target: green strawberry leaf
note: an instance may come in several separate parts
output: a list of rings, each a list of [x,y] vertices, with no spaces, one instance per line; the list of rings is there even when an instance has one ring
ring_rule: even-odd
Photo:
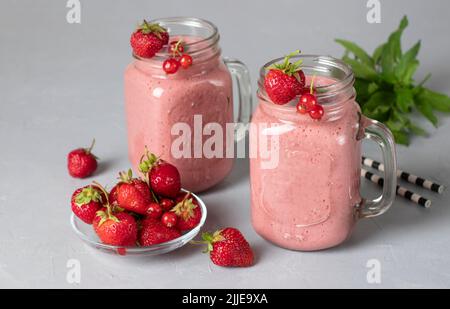
[[[87,204],[91,202],[102,202],[102,197],[100,192],[93,187],[92,186],[88,186],[88,187],[82,189],[82,191],[75,196],[75,204],[79,206]]]

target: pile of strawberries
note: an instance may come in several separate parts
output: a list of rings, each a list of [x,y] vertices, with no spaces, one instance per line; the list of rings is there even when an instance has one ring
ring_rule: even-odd
[[[163,47],[167,46],[169,55],[169,57],[163,62],[162,67],[166,74],[174,74],[178,71],[180,67],[187,69],[193,65],[193,59],[189,54],[185,52],[186,47],[181,39],[169,43],[169,35],[167,29],[156,23],[148,23],[145,19],[131,35],[130,42],[134,54],[142,58],[146,58],[148,59],[154,57]]]
[[[90,185],[78,189],[72,194],[71,205],[73,213],[87,224],[92,224],[95,231],[102,242],[106,244],[118,246],[149,246],[169,241],[179,237],[182,233],[190,230],[199,224],[202,214],[197,201],[190,193],[181,191],[181,182],[180,175],[176,167],[164,161],[147,151],[141,161],[139,168],[143,175],[143,179],[134,177],[131,170],[119,173],[119,181],[108,193],[102,185],[95,182]]]
[[[273,103],[280,105],[286,104],[299,96],[298,102],[296,106],[298,113],[303,114],[308,114],[313,119],[320,120],[324,114],[324,108],[318,103],[313,86],[313,82],[309,87],[306,87],[306,77],[301,67],[302,59],[299,60],[294,63],[290,63],[290,59],[300,53],[299,49],[285,57],[283,62],[273,64],[267,68],[269,70],[265,77],[264,83],[265,91]]]
[[[197,200],[189,192],[181,191],[181,177],[177,168],[146,150],[140,161],[139,170],[143,175],[143,179],[133,177],[132,171],[119,173],[119,182],[108,192],[103,186],[96,182],[78,189],[73,192],[71,199],[71,208],[74,214],[87,224],[92,224],[95,232],[103,243],[116,246],[150,246],[166,242],[177,238],[198,225],[202,216],[202,212]],[[192,241],[194,243],[207,245],[207,250],[213,263],[220,266],[246,267],[252,265],[254,260],[253,252],[249,244],[239,230],[229,227],[212,233],[203,233],[201,241]],[[69,153],[67,159],[69,174],[77,178],[84,178],[93,174],[97,167],[97,158],[92,152],[94,141],[90,148],[78,148]],[[118,248],[118,254],[126,254],[126,248]]]

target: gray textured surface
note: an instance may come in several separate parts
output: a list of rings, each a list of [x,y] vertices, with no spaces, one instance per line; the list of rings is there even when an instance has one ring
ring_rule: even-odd
[[[433,209],[425,210],[398,198],[393,208],[383,217],[359,222],[352,238],[345,244],[335,249],[312,253],[291,252],[270,245],[253,232],[249,219],[249,185],[247,161],[239,161],[232,174],[217,188],[201,195],[209,207],[208,228],[231,225],[241,228],[252,244],[257,256],[257,265],[248,269],[225,269],[216,267],[196,248],[186,247],[172,254],[159,257],[130,259],[100,254],[84,246],[72,232],[68,222],[69,212],[69,197],[73,190],[87,182],[71,179],[66,172],[66,153],[74,147],[87,144],[94,135],[97,139],[96,154],[103,159],[95,179],[110,185],[117,171],[128,167],[124,121],[122,76],[124,67],[130,60],[129,33],[140,18],[179,15],[203,17],[216,23],[221,31],[224,54],[239,58],[247,63],[255,80],[259,66],[268,60],[300,47],[304,52],[340,56],[342,51],[333,41],[334,37],[350,38],[371,49],[395,27],[404,13],[408,14],[411,24],[406,33],[405,42],[408,46],[419,37],[423,39],[419,77],[433,71],[430,87],[450,94],[448,57],[450,50],[448,36],[450,3],[446,1],[382,1],[382,24],[371,25],[366,22],[366,1],[174,1],[166,0],[157,5],[152,1],[82,1],[82,22],[78,25],[65,23],[66,1],[20,1],[2,0],[0,7],[0,287],[105,287],[130,288],[153,287],[293,288],[330,287],[450,287],[450,234],[448,192],[441,196],[417,189],[433,199]],[[431,137],[414,139],[411,148],[398,147],[400,168],[448,184],[450,171],[449,143],[450,120],[442,117],[438,131],[426,124]],[[382,284],[368,284],[366,280],[366,261],[373,258],[380,259],[382,270]],[[70,257],[81,261],[81,283],[73,285],[66,283],[66,262]],[[373,195],[378,191],[372,184],[366,184],[366,191]],[[376,154],[375,147],[367,147],[368,154]]]

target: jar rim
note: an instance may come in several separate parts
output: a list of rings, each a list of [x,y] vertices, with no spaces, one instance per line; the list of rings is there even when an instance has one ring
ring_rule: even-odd
[[[315,87],[316,91],[316,95],[319,101],[329,101],[329,99],[337,94],[347,90],[350,88],[353,89],[353,85],[355,78],[351,67],[341,60],[330,56],[326,56],[310,54],[298,55],[291,57],[291,61],[295,61],[303,58],[302,70],[313,70],[319,73],[325,73],[319,76],[331,77],[329,76],[333,71],[340,77],[333,76],[335,82],[325,85]],[[258,83],[258,97],[264,101],[273,105],[277,108],[289,110],[295,109],[295,106],[287,105],[277,105],[272,103],[265,92],[264,87],[264,81],[267,69],[270,65],[283,61],[285,57],[280,57],[266,63],[260,70],[260,75]],[[331,105],[331,103],[324,103],[327,105]]]
[[[186,17],[181,16],[177,17],[166,17],[150,20],[149,23],[158,23],[163,27],[168,28],[170,34],[170,25],[184,26],[187,28],[197,28],[209,31],[209,34],[202,38],[193,42],[187,42],[183,44],[189,50],[189,54],[193,57],[206,51],[216,45],[220,39],[220,37],[217,26],[207,20],[195,17]],[[165,45],[165,47],[155,54],[155,56],[151,58],[143,58],[132,53],[132,56],[136,59],[142,61],[162,61],[166,59],[169,54],[168,49],[168,45]],[[188,35],[186,34],[178,34],[181,35]]]

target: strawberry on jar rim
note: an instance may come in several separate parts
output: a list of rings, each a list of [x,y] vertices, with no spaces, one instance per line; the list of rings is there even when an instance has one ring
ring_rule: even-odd
[[[169,37],[167,30],[156,23],[148,23],[145,19],[132,34],[130,39],[130,43],[132,47],[134,54],[140,57],[145,58],[151,58],[158,52],[162,49],[162,47],[168,43]]]
[[[294,63],[290,63],[290,59],[300,53],[299,49],[285,57],[283,63],[275,63],[266,68],[269,70],[264,79],[264,87],[267,94],[273,103],[281,105],[285,104],[291,101],[299,94],[300,94],[305,84],[305,76],[301,68],[302,58]]]

